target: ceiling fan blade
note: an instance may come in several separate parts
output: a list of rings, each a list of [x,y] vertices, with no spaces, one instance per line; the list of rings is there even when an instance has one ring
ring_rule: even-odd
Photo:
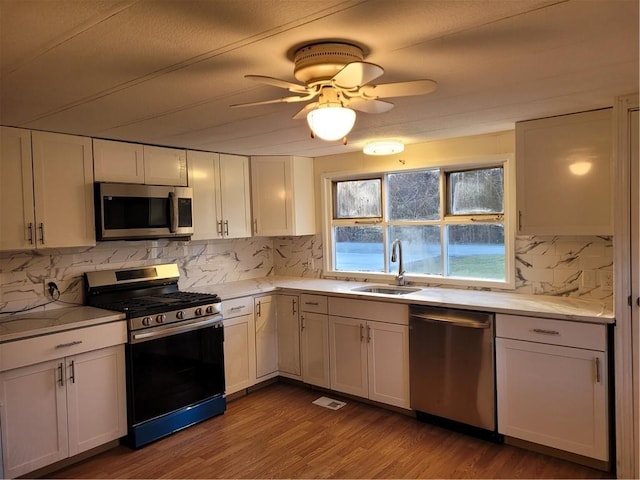
[[[363,98],[354,98],[349,101],[348,107],[353,109],[367,113],[374,113],[374,114],[387,112],[393,108],[394,104],[386,101],[371,99],[368,100]]]
[[[308,95],[306,96],[293,96],[280,98],[276,99],[245,103],[229,105],[233,108],[238,107],[242,107],[262,105],[278,103],[288,103],[305,101],[311,99]]]
[[[304,107],[299,111],[291,118],[296,119],[301,119],[306,118],[307,114],[312,110],[316,108],[319,104],[318,102],[312,102]]]
[[[350,89],[362,86],[379,77],[384,73],[384,69],[376,64],[365,62],[353,62],[348,64],[343,68],[332,78],[332,82],[337,86],[346,89]]]
[[[307,93],[307,88],[305,85],[297,84],[283,80],[272,77],[265,76],[259,75],[245,75],[245,79],[246,78],[250,80],[269,85],[287,89],[293,93]]]
[[[360,89],[360,93],[366,98],[371,98],[376,99],[381,98],[407,96],[420,95],[431,93],[437,89],[437,84],[434,80],[425,79],[402,82],[365,86]]]

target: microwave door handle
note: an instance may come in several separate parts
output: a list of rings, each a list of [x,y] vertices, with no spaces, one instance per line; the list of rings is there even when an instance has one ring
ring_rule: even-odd
[[[174,192],[169,192],[168,196],[169,198],[169,227],[171,233],[176,233],[178,228],[178,199]]]

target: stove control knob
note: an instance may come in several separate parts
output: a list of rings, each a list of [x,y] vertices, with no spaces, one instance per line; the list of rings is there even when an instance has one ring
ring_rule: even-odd
[[[156,316],[156,323],[164,323],[165,319],[166,319],[166,315],[162,314],[160,314]]]
[[[210,305],[206,307],[206,313],[208,314],[212,314],[214,313],[214,309],[213,305]]]
[[[145,326],[149,326],[151,323],[151,317],[144,317],[142,320],[142,325]]]
[[[195,313],[196,316],[201,316],[203,313],[203,311],[201,307],[197,307],[199,308],[196,308],[194,313]]]
[[[182,319],[184,318],[184,313],[183,311],[180,311],[176,312],[176,318],[181,320]]]

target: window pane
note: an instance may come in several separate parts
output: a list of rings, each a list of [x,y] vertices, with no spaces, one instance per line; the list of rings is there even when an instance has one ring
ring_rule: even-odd
[[[440,227],[430,225],[428,226],[394,226],[389,228],[389,251],[391,254],[391,244],[396,238],[402,242],[403,266],[407,273],[422,274],[431,274],[442,275],[441,264]],[[391,264],[389,268],[392,273],[398,271],[398,262]]]
[[[438,220],[440,212],[439,170],[427,170],[414,172],[394,173],[388,175],[388,196],[389,220],[393,221],[424,220]]]
[[[504,229],[503,225],[452,225],[448,227],[448,275],[454,277],[462,277],[501,280],[505,280],[505,264]]]
[[[384,257],[383,234],[382,226],[342,226],[334,228],[335,248],[335,270],[340,271],[367,271],[384,272]]]
[[[336,201],[335,218],[369,218],[382,216],[381,205],[381,179],[370,179],[368,180],[342,181],[335,182]]]
[[[503,168],[494,168],[448,173],[448,193],[449,213],[455,215],[485,214],[494,213],[503,213]]]

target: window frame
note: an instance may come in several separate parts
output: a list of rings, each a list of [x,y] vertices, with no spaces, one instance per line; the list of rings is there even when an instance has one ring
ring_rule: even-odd
[[[390,266],[390,255],[391,241],[388,237],[388,226],[411,225],[411,221],[387,221],[387,203],[385,174],[398,173],[431,169],[438,169],[443,172],[440,176],[440,216],[438,220],[420,222],[421,225],[437,225],[444,229],[447,225],[472,224],[471,218],[479,218],[481,224],[494,223],[487,218],[496,217],[495,213],[488,214],[454,215],[448,213],[446,182],[447,172],[451,172],[498,167],[503,167],[503,211],[502,223],[504,230],[505,281],[473,278],[449,277],[442,275],[420,275],[405,273],[405,279],[411,283],[448,286],[511,289],[515,289],[515,229],[516,225],[515,184],[515,169],[513,154],[502,154],[450,160],[427,164],[404,166],[392,169],[324,173],[321,177],[322,189],[323,261],[324,277],[329,278],[373,281],[384,283],[392,283],[396,277]],[[363,272],[334,270],[334,241],[332,227],[336,225],[354,225],[354,219],[333,219],[334,196],[333,181],[361,180],[381,177],[382,215],[381,219],[372,219],[372,224],[383,226],[383,234],[384,256],[383,269],[391,272]]]

